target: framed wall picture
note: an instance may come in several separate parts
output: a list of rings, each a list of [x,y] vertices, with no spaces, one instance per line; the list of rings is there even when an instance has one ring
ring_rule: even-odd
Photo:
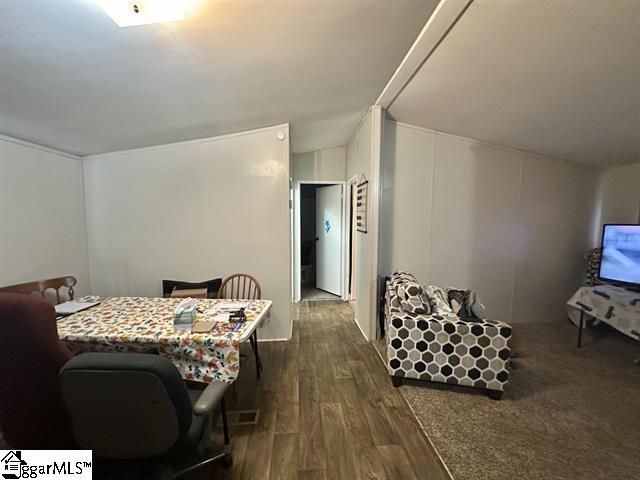
[[[367,233],[367,211],[368,189],[368,183],[363,174],[361,181],[357,186],[356,201],[356,230],[363,233]]]

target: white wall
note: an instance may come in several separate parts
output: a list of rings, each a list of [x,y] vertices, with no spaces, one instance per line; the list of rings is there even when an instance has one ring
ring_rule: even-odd
[[[78,158],[7,137],[0,137],[0,286],[8,285],[73,274],[79,280],[76,289],[78,296],[89,292],[89,285],[82,163]]]
[[[87,157],[85,161],[85,183],[92,294],[104,295],[161,296],[161,279],[167,278],[195,281],[241,272],[253,274],[261,282],[263,297],[274,301],[271,319],[260,332],[260,339],[281,339],[290,337],[289,303],[290,295],[290,244],[288,200],[289,139],[288,124],[208,139]],[[286,134],[284,142],[275,138],[280,131]]]
[[[347,180],[357,176],[359,182],[363,174],[369,182],[368,188],[369,192],[367,205],[368,215],[368,233],[356,232],[356,291],[355,312],[356,321],[367,339],[376,339],[377,331],[377,313],[379,249],[379,199],[381,148],[383,115],[381,107],[373,106],[370,110],[351,140],[347,148]]]
[[[291,167],[292,177],[293,181],[342,181],[346,180],[346,146],[332,148],[292,155]]]
[[[431,246],[432,203],[435,135],[429,135],[424,129],[408,128],[387,120],[384,131],[382,174],[382,189],[380,237],[381,252],[380,265],[381,275],[386,275],[398,268],[411,268],[416,277],[425,281],[430,278],[430,269],[429,254]]]
[[[611,168],[606,171],[603,176],[601,185],[602,193],[602,200],[601,223],[636,223],[640,222],[640,164]]]
[[[594,245],[597,193],[600,170],[590,166],[529,154],[404,124],[386,121],[384,138],[382,210],[381,217],[381,274],[388,274],[398,267],[414,271],[421,282],[477,289],[491,317],[511,322],[550,321],[563,318],[565,301],[580,284],[584,266],[583,255]]]

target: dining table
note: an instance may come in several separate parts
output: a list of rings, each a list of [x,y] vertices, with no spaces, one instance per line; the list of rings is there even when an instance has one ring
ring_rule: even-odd
[[[132,297],[110,297],[86,296],[76,301],[85,302],[99,302],[95,306],[59,319],[57,323],[59,338],[75,354],[86,352],[130,352],[159,354],[172,362],[185,380],[207,383],[215,381],[233,382],[237,378],[240,367],[240,344],[248,340],[261,323],[270,315],[272,300],[246,300],[245,320],[241,322],[214,321],[213,312],[220,303],[234,301],[229,299],[194,299],[197,308],[196,321],[212,321],[212,329],[206,333],[193,333],[190,328],[179,328],[174,325],[174,310],[185,299],[179,298]]]

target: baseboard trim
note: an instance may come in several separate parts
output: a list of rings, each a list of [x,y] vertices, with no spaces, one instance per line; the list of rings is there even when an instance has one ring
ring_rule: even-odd
[[[278,338],[272,339],[266,338],[268,339],[262,339],[258,338],[258,342],[279,342],[288,341],[292,338]]]
[[[354,320],[359,330],[365,339],[365,340],[370,341],[371,341],[364,332],[358,322],[356,318],[354,316]]]

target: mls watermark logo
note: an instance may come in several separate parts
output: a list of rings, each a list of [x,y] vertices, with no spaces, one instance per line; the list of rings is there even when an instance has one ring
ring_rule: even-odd
[[[0,450],[0,474],[2,478],[7,480],[24,479],[35,479],[48,480],[73,478],[79,480],[92,479],[92,452],[88,450]]]
[[[0,461],[3,467],[2,472],[2,477],[5,479],[16,479],[20,478],[21,471],[20,468],[27,463],[22,459],[21,451],[8,451],[3,457]]]

